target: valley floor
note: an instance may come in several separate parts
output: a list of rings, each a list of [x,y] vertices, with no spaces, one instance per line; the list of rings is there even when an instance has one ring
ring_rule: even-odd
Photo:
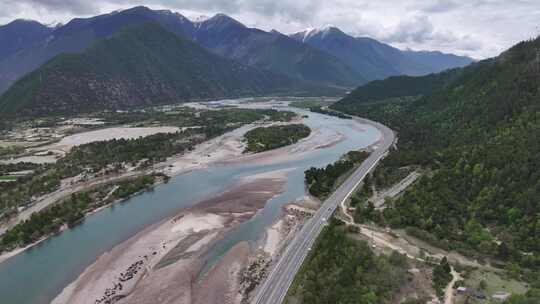
[[[261,249],[253,250],[245,243],[241,242],[231,249],[208,273],[198,280],[199,274],[204,267],[204,256],[225,233],[253,216],[272,197],[283,191],[287,177],[287,169],[250,176],[241,180],[238,184],[218,195],[207,199],[171,218],[154,225],[105,253],[59,295],[52,303],[104,303],[118,296],[128,296],[120,303],[147,303],[157,299],[159,303],[223,303],[223,299],[227,299],[226,303],[240,303],[252,276],[259,276],[265,272],[264,268],[254,273],[244,273],[246,266],[269,262],[279,251],[286,239],[291,238],[296,228],[318,204],[309,198],[286,206],[284,216],[268,229],[266,238],[262,242]],[[217,138],[198,145],[195,150],[157,165],[161,172],[171,175],[181,174],[213,164],[256,164],[260,165],[299,159],[306,153],[312,150],[333,145],[344,139],[344,135],[330,137],[315,129],[310,136],[291,146],[255,154],[243,154],[244,147],[241,141],[243,134],[255,126],[249,125],[235,130]],[[127,284],[120,279],[127,273],[134,273]],[[237,280],[242,276],[248,278],[243,284]]]
[[[305,152],[318,147],[324,142],[328,144],[334,144],[343,139],[343,135],[333,139],[321,137],[319,133],[313,134],[296,145],[257,154],[243,154],[245,147],[243,137],[245,133],[257,127],[284,124],[289,124],[270,122],[249,124],[197,145],[194,150],[171,157],[164,162],[156,164],[151,168],[144,170],[128,170],[122,173],[101,176],[87,180],[72,178],[63,180],[59,189],[36,199],[31,206],[21,211],[7,222],[0,224],[0,235],[17,224],[30,218],[31,214],[38,212],[75,193],[109,183],[148,174],[152,172],[158,172],[173,176],[196,170],[207,168],[211,164],[235,162],[257,163],[272,162],[300,156],[300,152]],[[0,262],[13,254],[5,253],[0,256]],[[297,119],[289,123],[300,121],[302,119]],[[85,137],[83,134],[78,137]],[[291,155],[291,151],[296,152]]]
[[[247,261],[249,246],[243,243],[237,244],[201,281],[197,282],[198,275],[204,265],[203,257],[215,242],[227,231],[254,216],[258,209],[262,208],[268,199],[282,191],[286,182],[287,170],[281,170],[248,177],[241,180],[236,185],[222,193],[207,199],[173,217],[151,226],[103,255],[60,294],[52,303],[106,303],[119,296],[129,296],[121,303],[150,303],[159,299],[159,303],[216,303],[236,287],[226,285],[237,280],[226,279],[229,272],[238,273]],[[212,289],[202,288],[206,285],[212,285]]]
[[[205,270],[205,256],[226,233],[254,216],[270,198],[282,192],[287,182],[287,169],[244,177],[224,192],[208,198],[172,217],[150,226],[102,255],[59,294],[52,303],[144,303],[244,303],[253,289],[262,278],[268,266],[304,221],[320,203],[308,197],[284,206],[282,216],[267,230],[266,237],[260,240],[258,249],[245,242],[240,242],[231,249],[211,269]],[[107,183],[152,172],[159,172],[171,176],[183,174],[216,165],[235,164],[271,164],[302,159],[307,153],[317,149],[330,147],[346,139],[346,135],[338,132],[323,132],[315,128],[309,136],[292,145],[256,154],[244,154],[245,146],[242,135],[254,128],[285,123],[249,124],[198,145],[194,149],[183,154],[174,156],[143,171],[129,170],[123,173],[75,183],[65,181],[59,190],[41,198],[33,205],[19,214],[17,218],[1,228],[5,230],[19,222],[29,218],[30,214],[43,209],[71,194]],[[19,250],[0,256],[0,262],[19,252]],[[289,123],[300,123],[303,119],[298,117]],[[356,126],[359,132],[365,131],[360,127]],[[204,276],[199,276],[204,269]]]

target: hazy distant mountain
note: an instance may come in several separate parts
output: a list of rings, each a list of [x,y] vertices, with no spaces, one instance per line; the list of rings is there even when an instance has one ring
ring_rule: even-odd
[[[247,96],[275,93],[285,88],[289,93],[294,82],[285,77],[234,62],[214,54],[191,41],[173,34],[154,23],[148,23],[128,27],[105,39],[99,41],[83,52],[75,54],[61,54],[16,82],[0,99],[0,112],[4,114],[30,115],[65,114],[107,109],[125,109],[133,107],[185,101],[190,99]]]
[[[402,53],[414,61],[418,62],[433,69],[433,72],[437,72],[453,68],[466,66],[475,60],[465,56],[459,56],[452,54],[443,53],[438,51],[418,51],[406,50]]]
[[[178,34],[182,33],[182,22],[190,22],[184,16],[166,11],[153,11],[144,7],[137,7],[119,12],[115,12],[90,18],[77,18],[72,20],[64,26],[61,26],[41,37],[31,45],[23,49],[4,58],[0,57],[0,92],[5,91],[16,79],[37,68],[51,58],[61,53],[73,53],[81,51],[88,47],[98,39],[109,36],[123,27],[132,24],[138,24],[150,22],[155,22],[172,32]],[[18,35],[25,31],[22,28]]]
[[[48,27],[38,22],[30,20],[18,19],[0,27],[0,60],[34,44],[46,38],[53,30],[53,28]]]
[[[403,51],[370,38],[356,38],[346,34],[336,27],[329,26],[319,29],[311,29],[289,35],[294,39],[310,45],[333,55],[350,66],[368,80],[381,79],[395,75],[413,75],[417,76],[441,71],[449,68],[460,67],[471,63],[473,59],[437,52],[425,52]]]
[[[158,23],[164,28],[180,36],[190,37],[216,53],[243,63],[271,70],[299,79],[332,85],[353,86],[365,82],[357,73],[334,57],[309,46],[297,42],[284,35],[248,28],[228,16],[220,14],[201,22],[192,22],[180,14],[165,10],[154,10],[144,7],[135,7],[131,9],[89,18],[77,18],[51,32],[44,37],[40,37],[35,44],[5,58],[0,58],[0,93],[18,78],[35,69],[53,57],[61,53],[75,53],[85,49],[98,39],[107,37],[127,25],[145,23],[150,21]]]
[[[47,37],[54,30],[35,21],[23,20],[19,19],[0,27],[0,94],[16,79],[21,75],[30,70],[28,68],[21,72],[19,68],[28,64],[23,58],[17,59],[15,64],[8,64],[14,60],[8,58],[17,58],[17,53],[41,43],[45,43]],[[36,66],[32,66],[34,69]]]
[[[180,14],[165,10],[154,10],[144,7],[135,7],[130,9],[88,18],[75,18],[65,25],[52,29],[33,21],[19,21],[0,27],[0,93],[4,92],[15,80],[37,68],[55,56],[62,53],[76,53],[84,50],[93,44],[96,40],[108,37],[125,26],[153,22],[180,37],[186,37],[219,55],[249,65],[285,75],[292,78],[321,85],[345,88],[356,86],[369,80],[384,78],[391,75],[421,75],[451,67],[464,65],[471,60],[465,58],[438,53],[402,51],[369,38],[354,38],[345,34],[335,27],[294,34],[290,37],[275,31],[268,32],[248,27],[226,15],[218,14],[210,18],[198,18],[193,22]]]
[[[451,83],[457,78],[461,76],[462,69],[456,68],[439,73],[420,76],[408,76],[404,75],[398,76],[392,76],[382,80],[375,80],[357,88],[352,91],[339,101],[339,105],[355,106],[359,105],[362,106],[366,104],[373,104],[395,100],[403,100],[403,98],[417,98],[431,94],[436,91],[444,88]]]
[[[188,33],[193,40],[221,55],[244,63],[287,75],[294,78],[330,85],[349,86],[365,82],[365,79],[344,63],[333,56],[303,43],[294,40],[276,31],[268,32],[253,28],[249,28],[227,15],[217,14],[211,18],[184,26],[184,32]]]

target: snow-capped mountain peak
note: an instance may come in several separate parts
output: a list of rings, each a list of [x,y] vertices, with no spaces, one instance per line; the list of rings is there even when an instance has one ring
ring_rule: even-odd
[[[324,25],[326,26],[315,28],[308,28],[302,31],[292,34],[294,36],[301,36],[301,37],[300,41],[305,42],[314,36],[321,35],[323,39],[326,35],[327,35],[332,32],[342,32],[338,28],[333,25]]]
[[[210,16],[204,15],[197,15],[199,16],[195,16],[190,18],[192,22],[197,23],[199,23],[207,21],[209,18],[210,20]]]

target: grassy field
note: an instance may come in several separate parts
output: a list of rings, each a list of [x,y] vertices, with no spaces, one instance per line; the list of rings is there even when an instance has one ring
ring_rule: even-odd
[[[465,281],[467,285],[473,287],[477,288],[480,282],[483,280],[486,282],[486,286],[485,291],[488,295],[501,291],[505,291],[514,294],[524,294],[528,288],[526,283],[520,282],[514,279],[502,276],[504,274],[499,274],[494,272],[482,270],[474,270],[470,274]]]
[[[482,304],[501,303],[492,299],[492,295],[498,292],[508,292],[512,294],[525,294],[528,289],[528,285],[527,284],[508,277],[504,274],[491,271],[477,269],[468,273],[464,279],[466,287],[481,290],[485,293],[487,299],[483,301],[476,299],[470,299],[469,304]],[[459,297],[456,303],[459,304],[464,303],[464,297]],[[485,281],[485,289],[480,288],[481,281]]]

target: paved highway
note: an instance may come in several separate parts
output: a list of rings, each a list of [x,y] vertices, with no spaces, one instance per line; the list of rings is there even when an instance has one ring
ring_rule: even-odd
[[[258,288],[252,302],[254,304],[281,304],[286,295],[287,291],[304,260],[320,232],[322,231],[327,219],[331,217],[333,213],[340,204],[347,199],[364,178],[386,153],[393,144],[395,137],[393,131],[382,124],[365,119],[357,118],[353,118],[361,123],[371,125],[377,128],[381,133],[382,137],[373,151],[370,155],[340,187],[326,199],[320,208],[309,221],[307,221],[303,227],[283,252],[283,255],[277,257],[277,263],[273,264],[267,277]]]

